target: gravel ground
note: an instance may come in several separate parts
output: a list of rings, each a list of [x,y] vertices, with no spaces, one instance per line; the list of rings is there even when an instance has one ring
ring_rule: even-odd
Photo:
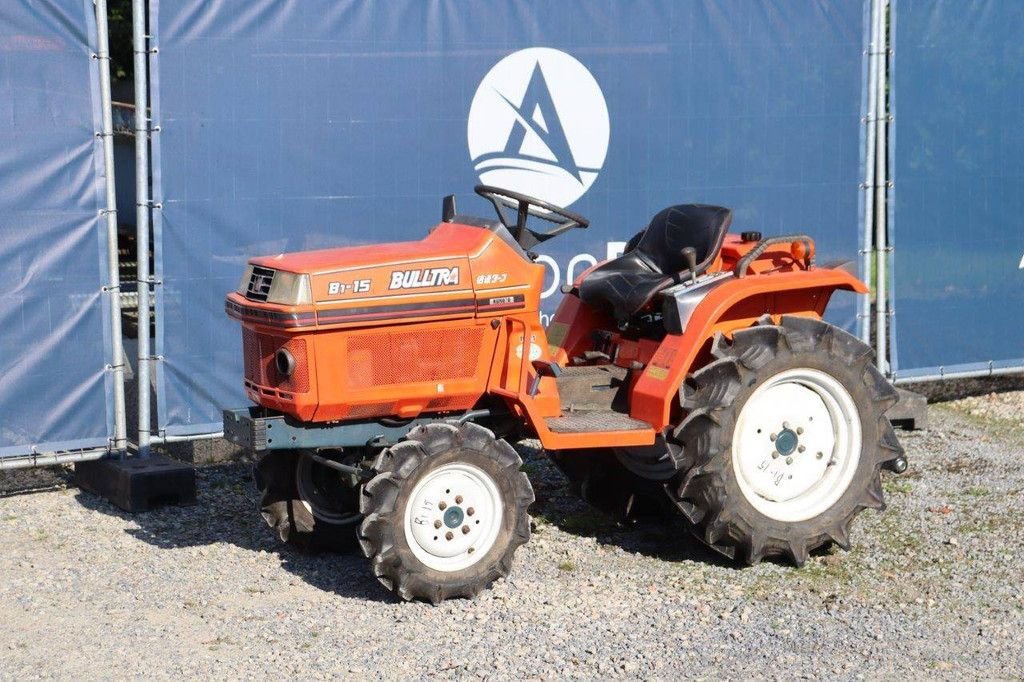
[[[512,576],[472,602],[398,603],[376,585],[360,556],[303,556],[277,545],[255,512],[247,465],[239,463],[200,468],[200,504],[130,516],[69,485],[60,469],[0,477],[0,490],[35,492],[0,497],[0,615],[0,678],[115,678],[339,676],[352,678],[469,677],[521,678],[609,677],[1014,678],[1024,677],[1024,519],[1024,392],[969,398],[932,407],[930,431],[902,434],[912,470],[885,480],[890,506],[884,513],[865,512],[855,526],[854,551],[817,555],[801,571],[771,563],[740,571],[665,526],[619,527],[571,499],[558,474],[544,458],[521,443],[538,496],[536,534],[519,552]]]

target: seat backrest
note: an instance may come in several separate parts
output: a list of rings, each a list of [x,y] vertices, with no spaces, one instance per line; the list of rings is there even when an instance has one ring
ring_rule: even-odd
[[[685,247],[693,247],[696,251],[696,275],[702,274],[716,258],[731,223],[732,213],[730,209],[718,206],[691,204],[670,206],[655,215],[637,243],[635,251],[649,265],[657,271],[667,275],[676,274],[688,268],[682,252]]]

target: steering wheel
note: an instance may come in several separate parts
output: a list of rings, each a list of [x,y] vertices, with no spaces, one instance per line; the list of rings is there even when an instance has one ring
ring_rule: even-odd
[[[509,190],[487,185],[478,185],[473,189],[477,194],[491,202],[494,206],[500,221],[510,232],[521,247],[527,249],[574,228],[588,228],[589,220],[566,209],[542,200]],[[540,232],[527,227],[527,220],[531,216],[557,224],[551,231]],[[516,221],[512,224],[508,219],[505,209],[516,209]]]

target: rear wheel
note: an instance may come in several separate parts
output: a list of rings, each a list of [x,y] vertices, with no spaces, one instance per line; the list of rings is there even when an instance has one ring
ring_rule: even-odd
[[[316,551],[344,551],[353,548],[357,542],[356,530],[362,519],[359,509],[358,481],[347,475],[317,463],[305,451],[276,451],[264,455],[254,467],[254,478],[261,495],[260,512],[268,524],[283,541],[301,550]],[[359,462],[360,455],[338,452],[323,452],[319,454],[348,463]]]
[[[737,331],[730,342],[719,334],[711,348],[715,360],[691,375],[683,389],[683,405],[689,414],[676,432],[685,452],[681,460],[690,464],[664,489],[690,522],[695,535],[719,553],[753,564],[768,556],[783,556],[802,566],[812,550],[832,542],[848,549],[850,524],[864,508],[884,509],[879,469],[902,458],[903,452],[884,413],[898,398],[895,390],[871,363],[871,349],[847,333],[818,320],[786,316],[777,327],[767,317],[753,328]]]
[[[548,452],[549,456],[567,478],[572,489],[580,498],[595,508],[621,521],[631,521],[664,516],[667,510],[660,481],[673,477],[675,469],[667,455],[668,447],[660,437],[654,446],[635,448],[597,448]]]
[[[534,500],[533,489],[520,467],[523,462],[512,447],[481,426],[470,423],[460,425],[432,424],[411,430],[406,440],[381,452],[373,467],[379,474],[364,486],[360,509],[365,516],[360,529],[360,543],[379,582],[404,600],[421,599],[437,603],[451,597],[472,597],[500,577],[508,575],[515,550],[530,539],[530,518],[526,510]]]

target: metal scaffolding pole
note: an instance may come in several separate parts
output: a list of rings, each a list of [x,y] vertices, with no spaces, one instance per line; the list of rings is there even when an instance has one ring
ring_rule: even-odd
[[[150,342],[150,288],[153,284],[149,264],[150,240],[149,151],[150,123],[148,105],[148,46],[146,30],[146,0],[132,0],[133,24],[135,131],[136,240],[137,256],[138,324],[137,364],[138,414],[138,456],[144,458],[149,456],[150,446],[150,380],[152,360]]]
[[[876,291],[875,337],[876,364],[883,373],[889,373],[888,347],[889,324],[888,319],[887,260],[889,251],[887,231],[887,195],[888,183],[886,145],[889,114],[886,104],[888,49],[886,23],[888,0],[877,0],[879,7],[876,26],[879,55],[876,64],[876,142],[875,159],[876,165],[875,224]]]
[[[108,448],[98,448],[79,451],[33,453],[26,455],[0,458],[0,471],[39,467],[44,466],[54,466],[92,461],[105,458],[109,453]]]
[[[873,288],[875,283],[870,281],[873,260],[872,255],[875,195],[877,191],[875,180],[875,148],[877,108],[877,62],[879,54],[878,16],[880,12],[881,0],[872,0],[869,30],[868,63],[868,81],[866,94],[867,108],[865,121],[866,129],[866,142],[863,217],[864,221],[861,250],[862,260],[862,276]],[[871,312],[871,296],[868,294],[861,297],[859,314],[861,338],[866,344],[870,344],[872,327]]]
[[[115,431],[113,447],[123,458],[127,453],[127,435],[124,384],[124,356],[122,344],[122,334],[116,196],[114,161],[109,42],[106,0],[95,0],[97,35],[97,51],[96,58],[98,62],[102,120],[102,128],[98,135],[101,139],[104,159],[105,193],[106,207],[102,212],[106,219],[107,238],[108,284],[103,290],[108,295],[111,344],[111,369],[114,379],[114,421]]]

